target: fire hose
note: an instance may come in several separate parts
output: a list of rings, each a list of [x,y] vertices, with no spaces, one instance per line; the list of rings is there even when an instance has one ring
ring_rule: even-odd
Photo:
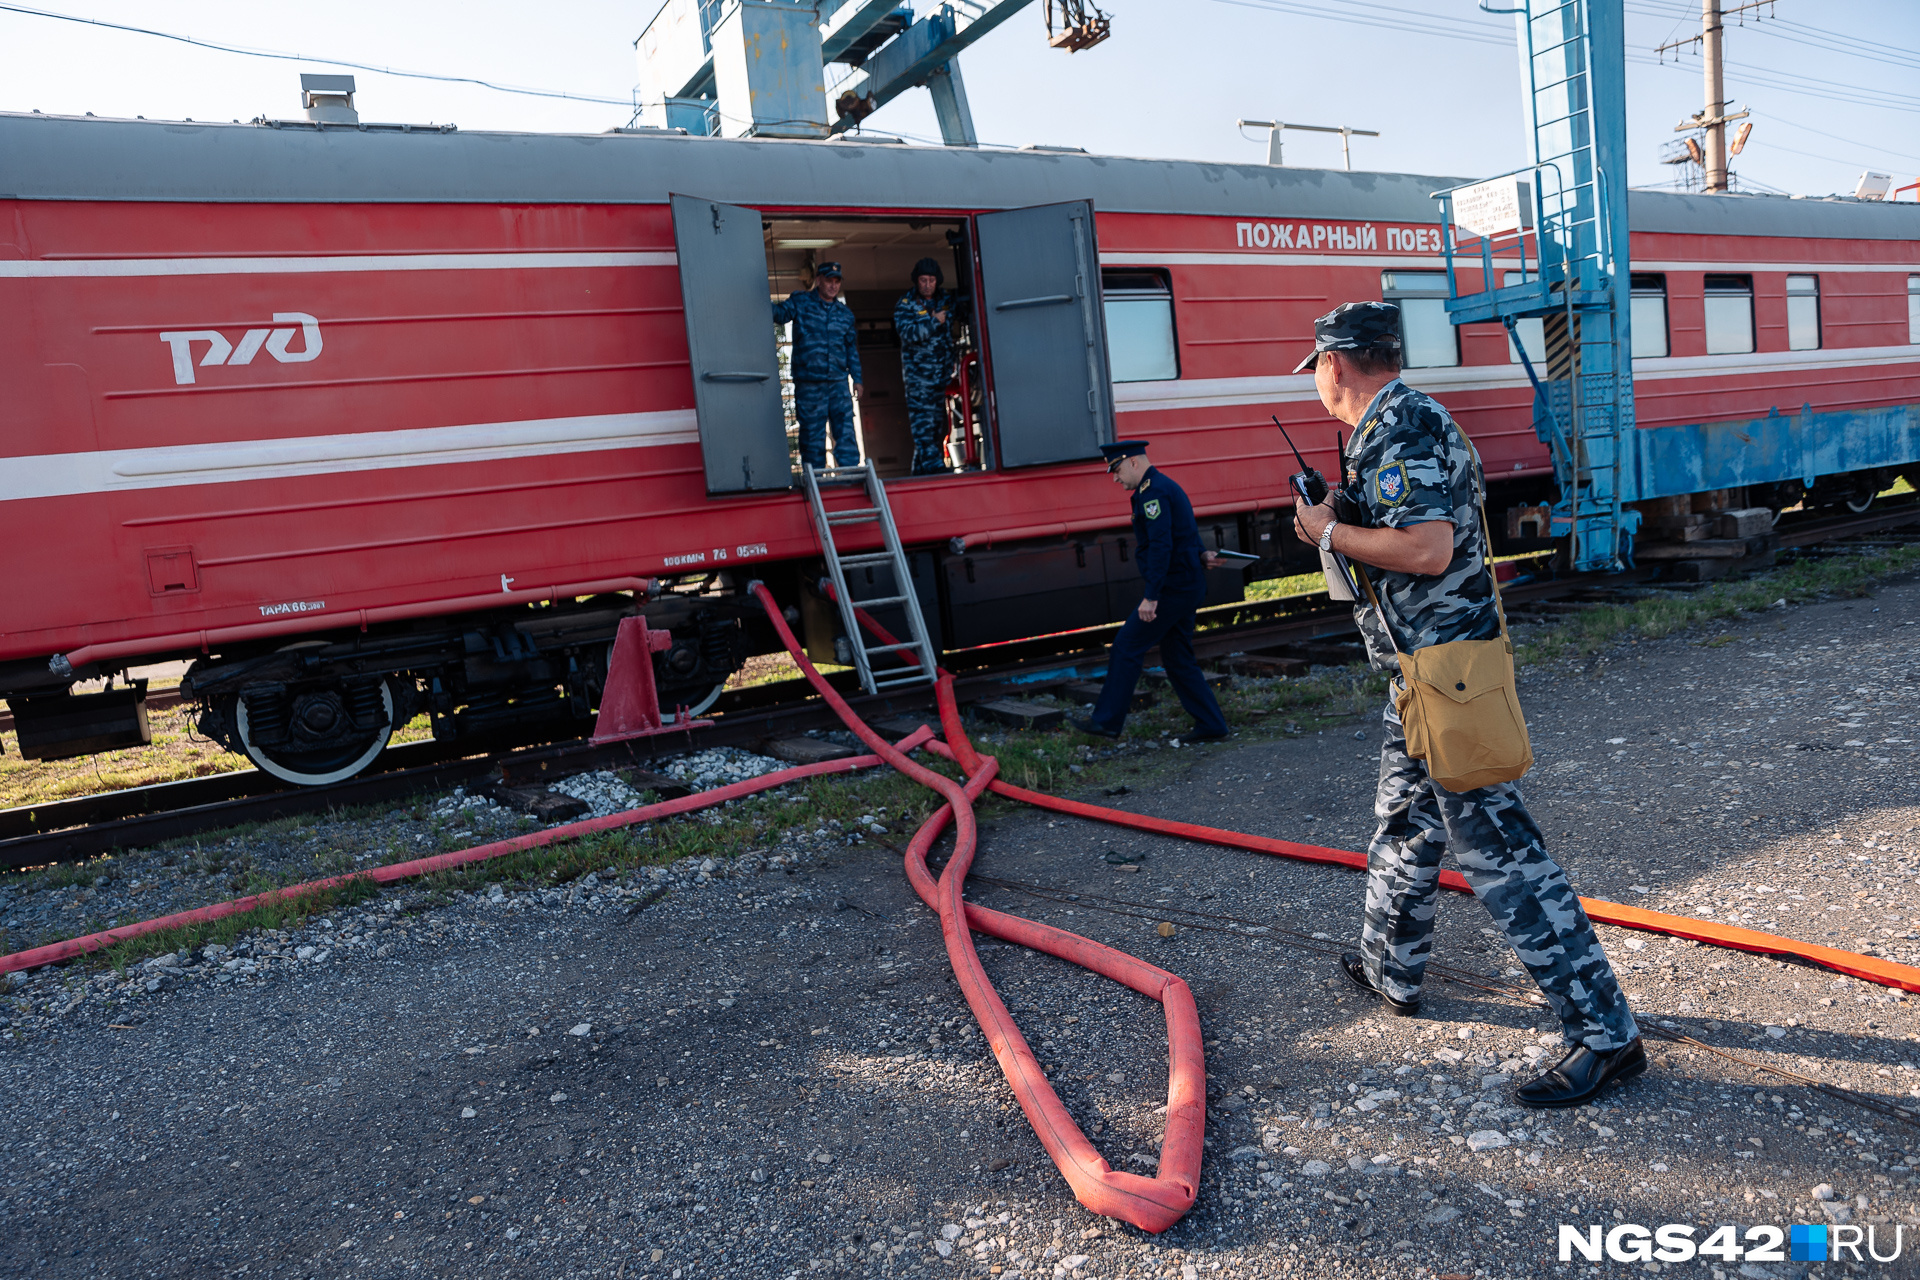
[[[566,840],[696,811],[803,779],[873,767],[883,762],[879,756],[868,755],[804,765],[765,774],[720,788],[601,817],[550,827],[534,833],[413,860],[316,880],[217,903],[0,956],[0,974],[29,969],[66,960],[156,932],[210,922],[279,903],[291,903],[359,883],[383,884],[453,869]],[[900,749],[912,751],[934,735],[924,728],[900,742]]]
[[[809,681],[850,731],[903,774],[940,794],[947,803],[927,819],[909,843],[905,869],[916,892],[939,915],[948,956],[964,996],[1038,1138],[1084,1207],[1157,1233],[1175,1224],[1192,1205],[1197,1194],[1205,1119],[1205,1067],[1197,1006],[1187,985],[1179,977],[1103,944],[1053,927],[963,902],[963,884],[978,845],[973,800],[993,782],[998,761],[976,754],[962,731],[950,673],[938,672],[936,690],[942,722],[968,779],[965,786],[914,762],[868,727],[809,661],[766,586],[756,581],[750,589],[760,599],[774,628]],[[1169,1043],[1169,1074],[1165,1132],[1155,1178],[1112,1169],[1072,1119],[985,972],[970,937],[974,930],[1068,960],[1160,1002],[1166,1014]],[[926,864],[926,854],[950,822],[954,828],[955,847],[936,883]]]

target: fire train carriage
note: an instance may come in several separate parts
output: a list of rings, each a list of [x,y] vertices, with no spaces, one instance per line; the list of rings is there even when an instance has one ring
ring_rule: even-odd
[[[720,140],[654,132],[583,136],[461,133],[432,127],[169,123],[0,115],[0,448],[0,682],[27,752],[53,758],[142,740],[142,684],[79,695],[74,685],[167,658],[195,658],[185,682],[206,732],[283,778],[318,784],[364,769],[406,719],[426,709],[439,736],[586,720],[600,693],[617,620],[640,610],[675,638],[656,666],[663,707],[701,707],[750,654],[774,647],[742,591],[765,578],[828,657],[835,624],[813,590],[821,555],[795,480],[768,300],[807,284],[812,262],[839,259],[862,338],[864,448],[881,466],[935,644],[947,650],[1116,620],[1139,596],[1124,502],[1095,461],[1100,442],[1141,436],[1188,491],[1212,543],[1262,555],[1253,577],[1297,567],[1274,412],[1321,470],[1334,472],[1336,430],[1297,363],[1316,315],[1347,299],[1390,298],[1403,306],[1409,381],[1442,397],[1483,451],[1496,511],[1544,502],[1553,482],[1530,387],[1502,328],[1448,325],[1434,193],[1457,178],[851,143]],[[1920,456],[1920,208],[1837,201],[1633,194],[1637,498],[1747,485],[1750,501],[1864,501]],[[954,474],[912,479],[891,311],[914,261],[931,255],[965,296]],[[1242,572],[1217,575],[1213,601],[1240,599]]]

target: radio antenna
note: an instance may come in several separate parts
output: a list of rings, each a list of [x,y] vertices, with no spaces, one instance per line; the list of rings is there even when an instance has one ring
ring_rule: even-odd
[[[1276,415],[1270,414],[1270,418],[1279,429],[1284,439],[1290,448],[1295,454],[1298,462],[1303,472],[1311,470],[1307,464]]]

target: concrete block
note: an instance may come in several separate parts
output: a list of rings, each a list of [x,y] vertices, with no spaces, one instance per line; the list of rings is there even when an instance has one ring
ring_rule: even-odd
[[[1100,696],[1103,686],[1101,682],[1088,680],[1070,682],[1062,686],[1060,692],[1077,703],[1083,704],[1096,702]],[[1153,693],[1143,688],[1136,687],[1130,705],[1130,711],[1140,711],[1152,707],[1157,700]]]
[[[1065,720],[1065,713],[1060,709],[1029,701],[1009,698],[973,704],[972,708],[977,715],[992,722],[1017,728],[1033,730],[1045,730],[1057,727]]]
[[[767,755],[796,764],[809,764],[846,758],[859,754],[854,748],[826,740],[800,736],[769,740],[762,749]]]
[[[1713,522],[1714,537],[1725,539],[1742,539],[1764,535],[1773,529],[1773,514],[1770,509],[1762,507],[1731,510],[1720,513]]]

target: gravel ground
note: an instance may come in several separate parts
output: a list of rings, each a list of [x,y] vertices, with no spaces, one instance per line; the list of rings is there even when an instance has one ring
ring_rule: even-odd
[[[1052,887],[1052,901],[981,883],[977,900],[1045,919],[1153,959],[1193,985],[1208,1039],[1209,1145],[1196,1209],[1160,1238],[1089,1215],[1074,1202],[1020,1115],[951,979],[934,920],[897,868],[904,827],[879,813],[863,832],[823,827],[773,851],[582,880],[538,893],[484,891],[441,902],[407,889],[294,931],[113,976],[46,971],[15,987],[0,1056],[9,1142],[0,1150],[0,1273],[49,1276],[394,1275],[713,1277],[912,1274],[1098,1278],[1296,1275],[1548,1277],[1621,1269],[1558,1261],[1557,1224],[1737,1224],[1848,1223],[1875,1228],[1883,1255],[1896,1225],[1920,1223],[1920,1132],[1798,1084],[1682,1046],[1656,1045],[1655,1070],[1588,1109],[1544,1114],[1511,1107],[1507,1086],[1560,1049],[1544,1011],[1499,992],[1434,981],[1420,1019],[1391,1019],[1281,930],[1345,941],[1357,934],[1360,876],[999,808],[984,822],[979,874]],[[1778,610],[1526,675],[1538,761],[1526,794],[1583,893],[1918,959],[1920,788],[1909,740],[1920,587],[1902,579],[1869,598]],[[1890,1100],[1920,1097],[1920,1022],[1906,996],[1811,968],[1603,927],[1641,1017],[1737,1054]],[[1164,1104],[1165,1023],[1144,999],[1043,956],[988,943],[981,956],[1076,1117],[1115,1166],[1151,1166]],[[1136,752],[1133,788],[1107,804],[1354,849],[1369,836],[1377,721],[1293,737]],[[1504,980],[1517,970],[1476,904],[1449,894],[1440,907],[1435,960]],[[1721,1260],[1680,1267],[1705,1278],[1805,1276],[1806,1264]],[[478,839],[499,819],[460,798],[452,806]],[[351,860],[354,823],[314,828]],[[361,823],[363,843],[385,843],[397,821],[394,817]],[[1914,1236],[1904,1261],[1860,1272],[1912,1275]]]

